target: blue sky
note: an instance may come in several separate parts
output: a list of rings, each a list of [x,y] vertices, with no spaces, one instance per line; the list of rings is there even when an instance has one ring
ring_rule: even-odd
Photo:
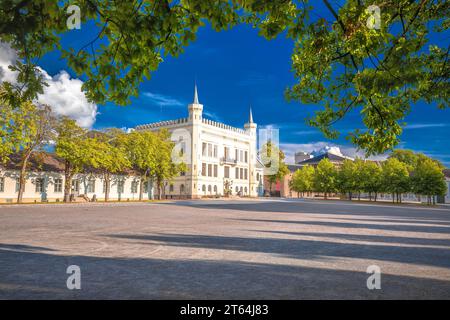
[[[293,47],[293,42],[282,35],[276,39],[269,41],[259,36],[257,30],[249,26],[241,25],[230,30],[218,33],[207,26],[200,29],[196,40],[177,58],[167,57],[150,79],[141,84],[139,98],[133,98],[131,105],[124,107],[109,104],[97,106],[98,113],[93,127],[99,129],[107,127],[133,127],[140,124],[187,116],[187,103],[192,102],[194,81],[197,82],[200,101],[204,106],[205,117],[236,126],[241,128],[248,118],[249,106],[252,106],[254,119],[260,127],[269,126],[280,129],[280,141],[290,160],[294,151],[311,151],[326,145],[339,145],[344,153],[351,155],[355,154],[355,148],[344,139],[345,133],[337,140],[329,141],[316,129],[305,125],[305,119],[312,114],[318,107],[286,102],[283,91],[295,82],[291,69],[290,58]],[[439,110],[423,103],[414,107],[405,120],[408,124],[403,133],[399,147],[416,150],[438,159],[450,166],[450,115],[448,110]],[[63,42],[64,47],[73,46],[76,50],[91,40],[95,30],[89,25],[83,25],[82,30],[74,30],[64,35]],[[46,56],[39,62],[40,66],[52,76],[65,69],[73,78],[77,77],[58,56],[57,52]],[[336,125],[344,132],[361,127],[359,115],[354,113]]]

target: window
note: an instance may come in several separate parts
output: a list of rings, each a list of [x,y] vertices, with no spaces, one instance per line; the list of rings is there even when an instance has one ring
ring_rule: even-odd
[[[211,177],[212,175],[212,164],[208,164],[208,177]]]
[[[4,192],[5,179],[4,177],[0,177],[0,192]]]
[[[133,182],[132,180],[131,187],[131,193],[134,194],[138,192],[138,181],[134,180]]]
[[[207,155],[207,143],[204,143],[203,141],[202,146],[202,155],[205,156]]]
[[[260,180],[259,175],[259,173],[257,173],[256,178],[257,182],[258,181]]]
[[[185,188],[184,184],[181,184],[180,187],[180,193],[183,194],[185,190]]]
[[[244,179],[247,180],[248,176],[248,169],[244,169]]]
[[[202,163],[202,176],[206,176],[206,172],[207,174],[206,169],[206,163]]]
[[[217,187],[215,184],[214,189],[214,193],[217,194]]]
[[[240,151],[239,155],[240,153],[239,161],[241,161],[242,163],[243,159],[243,152],[241,149]]]
[[[79,192],[79,180],[75,179],[73,181],[72,179],[72,184],[71,188],[72,192]]]
[[[229,153],[229,149],[228,147],[224,147],[224,157],[225,159],[229,159],[229,155],[230,157]]]
[[[209,143],[208,146],[208,157],[212,157],[212,144]]]
[[[238,149],[235,149],[235,160],[238,161],[238,157],[239,153]]]
[[[235,178],[238,179],[239,179],[239,168],[235,168]]]
[[[205,193],[206,193],[206,185],[202,185],[202,192]]]
[[[170,184],[169,188],[169,192],[173,192],[174,190],[174,185],[172,184]]]
[[[182,171],[180,172],[180,176],[185,176],[186,174],[186,172]]]
[[[243,168],[240,168],[240,179],[243,179],[244,177],[243,172]]]
[[[208,185],[208,191],[211,195],[212,190],[211,185]]]
[[[44,190],[44,179],[42,178],[36,178],[35,183],[35,192],[43,192]]]
[[[120,193],[124,193],[124,187],[125,181],[123,180],[118,180],[117,188],[117,192]]]
[[[230,167],[226,166],[224,166],[224,177],[226,178],[230,178]]]
[[[90,178],[87,183],[86,189],[86,193],[94,193],[95,191],[95,180],[94,178]]]
[[[218,165],[215,164],[214,167],[214,177],[218,177]]]
[[[20,179],[18,178],[16,178],[15,192],[19,192],[20,186]]]
[[[245,151],[245,163],[248,163],[248,153],[249,152]]]
[[[148,193],[149,191],[149,183],[150,182],[146,181],[144,183],[144,193]]]
[[[247,194],[247,187],[245,187],[244,190],[244,194]]]
[[[62,192],[62,179],[60,178],[58,178],[54,180],[54,192]]]
[[[236,191],[237,194],[239,191],[239,189],[237,185],[235,189]]]
[[[218,157],[218,151],[217,153],[218,150],[217,145],[214,145],[213,153],[213,157],[216,158]]]

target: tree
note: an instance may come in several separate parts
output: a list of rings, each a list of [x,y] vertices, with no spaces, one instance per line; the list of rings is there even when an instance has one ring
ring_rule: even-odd
[[[14,122],[12,121],[14,112],[14,108],[10,102],[6,97],[6,90],[4,84],[0,86],[0,163],[4,163],[8,161],[11,154],[20,150],[20,131],[14,130]]]
[[[414,192],[418,194],[425,195],[427,196],[427,203],[429,204],[434,203],[434,195],[445,195],[447,188],[445,181],[445,177],[440,166],[430,159],[424,161],[419,163],[413,173],[411,178]]]
[[[21,83],[17,87],[22,96],[30,100],[43,90],[44,80],[34,60],[53,50],[58,50],[79,76],[84,75],[87,79],[83,86],[89,99],[101,104],[107,101],[123,104],[129,103],[129,97],[138,95],[139,83],[156,70],[166,55],[178,56],[188,44],[194,41],[199,28],[207,22],[217,31],[228,29],[240,23],[249,23],[258,28],[262,36],[271,39],[284,32],[296,43],[292,58],[292,68],[298,81],[286,93],[287,98],[309,104],[323,103],[324,107],[308,122],[323,131],[327,137],[334,138],[339,134],[332,126],[352,111],[361,111],[363,124],[368,130],[351,132],[348,137],[369,154],[379,153],[394,148],[402,131],[400,122],[416,102],[424,101],[442,108],[448,107],[450,66],[448,62],[449,48],[445,43],[434,43],[429,39],[448,31],[448,0],[409,0],[385,1],[379,4],[381,12],[381,26],[371,23],[374,17],[367,8],[376,3],[372,0],[349,0],[338,6],[328,0],[310,1],[263,0],[259,1],[226,1],[182,0],[178,2],[164,1],[139,1],[78,0],[82,23],[95,21],[98,33],[87,43],[77,48],[62,48],[60,34],[68,32],[66,8],[73,3],[67,0],[51,2],[44,0],[25,1],[5,0],[0,3],[0,38],[16,49],[20,58],[14,67]],[[327,12],[316,13],[322,6]]]
[[[64,202],[69,202],[72,185],[72,179],[74,175],[82,171],[83,168],[91,164],[92,164],[92,156],[96,150],[97,141],[93,138],[88,138],[86,130],[78,126],[75,121],[66,117],[62,117],[56,126],[56,130],[57,134],[55,150],[56,155],[64,160],[65,168]]]
[[[18,204],[22,202],[26,178],[26,172],[29,160],[33,152],[41,150],[53,137],[53,127],[55,119],[52,115],[50,107],[45,105],[37,106],[32,101],[21,101],[18,106],[13,107],[5,100],[3,100],[0,109],[0,136],[2,143],[0,150],[0,155],[2,162],[8,161],[11,152],[18,152],[20,159],[19,186],[17,200]]]
[[[392,193],[393,202],[395,202],[395,195],[397,199],[397,202],[401,202],[401,195],[406,192],[410,191],[410,178],[408,168],[406,164],[400,161],[395,158],[390,158],[383,163],[382,167],[382,171],[383,189],[387,192]]]
[[[111,179],[111,175],[121,172],[130,167],[131,164],[127,156],[126,147],[124,143],[124,138],[122,137],[125,133],[118,129],[109,129],[104,132],[94,132],[90,133],[95,137],[95,149],[90,158],[90,166],[101,171],[105,185],[105,201],[106,203],[109,199]]]
[[[311,192],[313,191],[313,183],[314,171],[315,171],[314,167],[307,165],[295,171],[290,182],[290,188],[298,193]]]
[[[325,158],[320,161],[316,168],[313,181],[314,189],[316,191],[324,193],[324,198],[327,199],[328,194],[337,191],[337,178],[338,176],[336,168],[330,160]]]
[[[445,169],[445,167],[440,161],[431,158],[422,153],[415,153],[415,152],[411,150],[395,149],[389,157],[390,158],[395,158],[409,166],[408,168],[410,172],[414,171],[418,164],[427,160],[431,160],[437,164],[441,169],[441,170]]]
[[[372,194],[374,194],[374,200],[377,201],[377,197],[378,193],[382,190],[382,170],[380,166],[376,163],[371,161],[365,161],[363,168],[364,172],[361,176],[365,177],[363,184],[363,191],[369,193],[369,200],[372,201]]]
[[[351,160],[347,159],[343,161],[343,164],[338,172],[337,179],[337,186],[338,190],[344,194],[348,194],[349,200],[352,200],[352,196],[354,191],[358,190],[357,184],[357,180],[356,178],[357,174],[356,170],[357,170],[355,163]]]
[[[155,179],[158,190],[158,199],[161,200],[162,196],[162,191],[164,186],[164,182],[169,182],[181,172],[186,171],[186,167],[184,163],[176,163],[172,157],[174,153],[172,153],[175,144],[170,140],[170,133],[166,130],[160,130],[156,136],[157,138],[158,150],[156,154],[156,161],[157,165],[152,168],[150,172],[151,176]]]
[[[260,154],[262,161],[266,169],[265,170],[264,175],[267,179],[269,183],[269,191],[272,192],[272,186],[277,182],[282,180],[290,172],[287,166],[284,161],[285,155],[272,141],[268,141],[262,146]]]
[[[119,136],[119,138],[125,147],[127,157],[133,169],[140,175],[139,200],[143,200],[144,182],[148,182],[150,176],[153,169],[157,167],[158,163],[157,154],[159,151],[159,140],[155,133],[147,131],[135,131],[123,136]]]

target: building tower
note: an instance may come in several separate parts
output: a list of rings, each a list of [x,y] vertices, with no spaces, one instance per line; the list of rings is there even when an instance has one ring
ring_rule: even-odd
[[[203,105],[199,103],[197,88],[197,86],[195,83],[194,90],[194,98],[192,103],[188,105],[189,115],[189,121],[191,125],[191,163],[190,167],[191,171],[191,179],[190,186],[192,198],[196,198],[199,197],[199,189],[200,187],[198,183],[199,171],[201,148],[201,141],[200,136],[201,132],[202,118]]]
[[[256,169],[255,171],[257,160],[257,124],[253,122],[252,110],[250,106],[249,114],[249,118],[248,122],[243,126],[248,133],[250,137],[249,154],[248,165],[249,163],[249,196],[257,196],[258,182],[256,178]]]

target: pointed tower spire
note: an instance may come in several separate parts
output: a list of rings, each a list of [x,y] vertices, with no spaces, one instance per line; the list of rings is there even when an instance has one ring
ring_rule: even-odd
[[[194,99],[193,104],[199,104],[197,89],[197,86],[195,82],[194,95]]]
[[[252,109],[250,105],[249,116],[249,123],[253,123]]]

